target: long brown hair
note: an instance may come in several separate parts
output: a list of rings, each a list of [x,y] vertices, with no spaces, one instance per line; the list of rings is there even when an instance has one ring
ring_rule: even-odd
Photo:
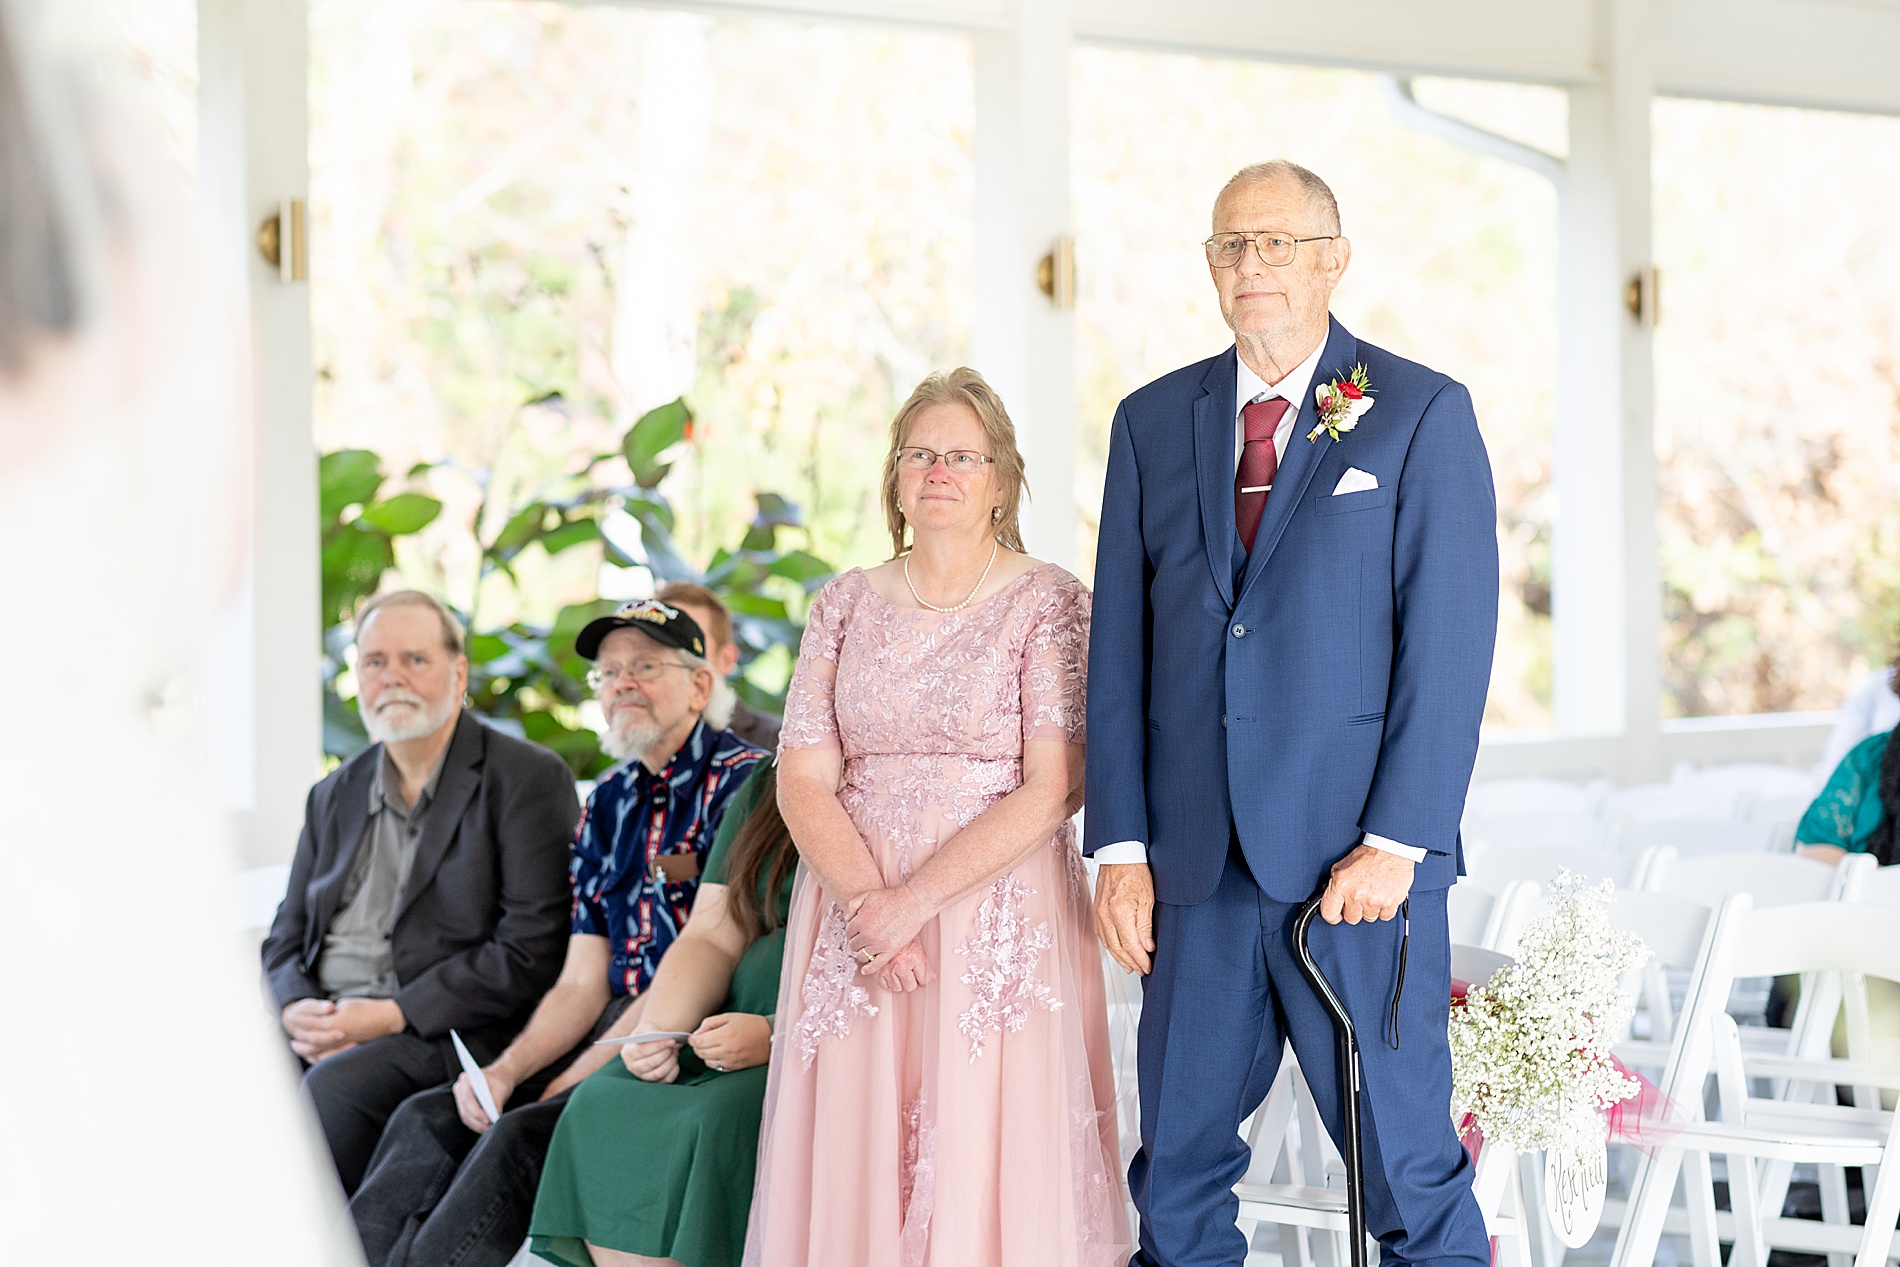
[[[759,795],[744,823],[739,828],[731,844],[727,868],[728,908],[748,943],[780,927],[777,905],[779,893],[798,862],[798,854],[777,805],[776,760],[770,760],[760,778]],[[767,875],[766,900],[761,903],[759,877]]]

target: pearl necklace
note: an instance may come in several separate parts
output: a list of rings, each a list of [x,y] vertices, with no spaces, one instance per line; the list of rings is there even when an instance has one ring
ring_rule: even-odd
[[[964,609],[971,603],[989,575],[1000,549],[1000,540],[993,544],[992,554],[976,584],[962,602],[949,606],[938,606],[923,599],[912,581],[908,565],[910,554],[906,554],[903,561],[903,576],[914,599],[923,607],[936,612],[955,612]]]

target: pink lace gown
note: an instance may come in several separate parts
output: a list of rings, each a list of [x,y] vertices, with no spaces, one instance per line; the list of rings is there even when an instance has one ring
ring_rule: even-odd
[[[920,941],[939,978],[919,991],[894,994],[858,972],[846,945],[843,912],[802,868],[792,902],[746,1262],[751,1267],[1117,1267],[1133,1252],[1123,1208],[1104,997],[1085,873],[1069,823],[1050,840],[925,926]],[[839,797],[889,884],[900,883],[994,803],[1021,785],[1025,740],[1082,741],[1090,593],[1068,571],[1045,563],[989,599],[955,614],[895,607],[878,596],[860,569],[833,580],[814,602],[788,698],[782,747],[843,749],[845,782]]]

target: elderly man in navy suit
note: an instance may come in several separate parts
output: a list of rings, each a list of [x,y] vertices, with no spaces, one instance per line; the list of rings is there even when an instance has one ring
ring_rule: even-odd
[[[1298,905],[1326,884],[1312,948],[1361,1035],[1368,1224],[1387,1263],[1489,1263],[1486,1233],[1470,1189],[1472,1169],[1450,1123],[1448,889],[1462,869],[1458,824],[1475,757],[1495,638],[1498,580],[1493,481],[1468,392],[1458,382],[1354,338],[1327,310],[1351,257],[1332,192],[1315,174],[1285,161],[1244,168],[1217,197],[1206,260],[1236,347],[1147,384],[1123,401],[1114,419],[1098,550],[1089,674],[1086,850],[1102,864],[1096,899],[1098,930],[1111,956],[1145,977],[1139,1040],[1141,1144],[1128,1177],[1141,1218],[1140,1267],[1239,1267],[1247,1253],[1232,1189],[1250,1160],[1237,1126],[1265,1097],[1289,1040],[1336,1141],[1343,1120],[1331,1021],[1294,960],[1291,926]]]

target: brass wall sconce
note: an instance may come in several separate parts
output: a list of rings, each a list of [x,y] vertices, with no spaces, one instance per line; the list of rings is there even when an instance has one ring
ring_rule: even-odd
[[[1660,315],[1659,300],[1660,272],[1655,266],[1641,268],[1627,283],[1624,292],[1625,305],[1629,313],[1643,327],[1653,329],[1659,324]]]
[[[277,270],[280,281],[287,283],[306,281],[308,276],[308,257],[306,215],[306,204],[301,200],[286,200],[279,203],[278,210],[265,219],[258,228],[256,242],[260,255],[273,268]]]
[[[1050,252],[1040,259],[1037,269],[1037,286],[1059,310],[1072,310],[1075,305],[1075,275],[1074,242],[1072,238],[1065,237],[1055,240]]]

